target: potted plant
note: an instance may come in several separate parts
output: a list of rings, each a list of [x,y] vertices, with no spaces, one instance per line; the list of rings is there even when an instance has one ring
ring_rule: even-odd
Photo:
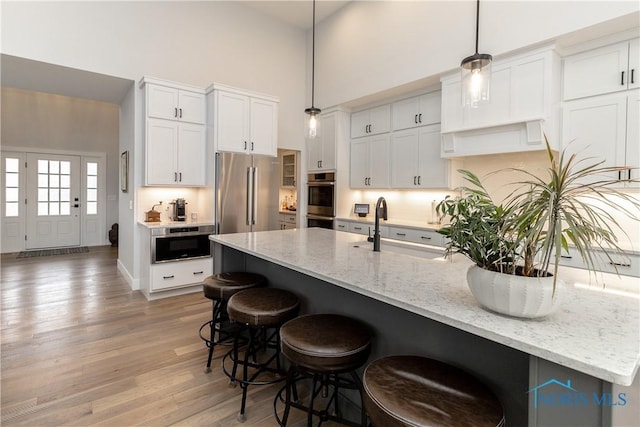
[[[446,254],[461,253],[474,262],[467,275],[468,282],[473,294],[481,305],[494,311],[520,317],[538,317],[550,314],[558,307],[562,296],[563,285],[557,274],[562,253],[571,245],[584,260],[589,270],[595,272],[597,260],[593,249],[600,249],[607,258],[624,253],[615,234],[626,235],[612,213],[621,213],[638,222],[640,202],[633,197],[614,188],[621,182],[609,177],[629,168],[602,166],[603,161],[590,163],[588,159],[580,159],[563,151],[557,154],[552,151],[547,140],[548,167],[546,176],[542,178],[522,169],[510,168],[493,173],[514,172],[522,176],[511,193],[500,203],[495,203],[478,177],[470,171],[459,171],[472,186],[461,187],[459,196],[445,198],[436,208],[441,218],[447,217],[448,223],[439,232],[449,238]]]

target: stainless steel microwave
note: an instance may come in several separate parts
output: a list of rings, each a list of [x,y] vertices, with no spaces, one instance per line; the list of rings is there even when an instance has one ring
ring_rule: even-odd
[[[212,245],[209,239],[209,235],[213,234],[213,225],[203,225],[199,226],[167,227],[155,228],[151,229],[151,263],[160,263],[208,257],[212,257]]]

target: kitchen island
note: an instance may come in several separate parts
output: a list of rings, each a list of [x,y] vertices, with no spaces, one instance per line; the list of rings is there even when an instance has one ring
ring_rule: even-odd
[[[615,425],[621,420],[637,419],[638,396],[634,395],[637,383],[627,388],[635,379],[640,361],[640,305],[637,297],[604,293],[598,284],[586,289],[573,288],[574,282],[585,279],[581,271],[566,270],[568,286],[566,300],[558,312],[544,319],[522,320],[491,313],[479,307],[466,284],[466,271],[471,262],[459,256],[446,260],[436,255],[431,259],[403,254],[384,249],[375,253],[361,235],[311,228],[304,229],[210,236],[214,244],[214,271],[246,270],[265,274],[272,285],[296,291],[303,301],[303,311],[345,313],[359,318],[372,325],[375,337],[372,358],[394,353],[410,353],[427,355],[467,369],[493,389],[504,404],[508,425]],[[569,396],[559,400],[543,394],[542,386],[546,391]],[[571,383],[570,395],[557,383]],[[617,399],[621,389],[624,394],[624,404]],[[540,406],[537,396],[547,398]]]

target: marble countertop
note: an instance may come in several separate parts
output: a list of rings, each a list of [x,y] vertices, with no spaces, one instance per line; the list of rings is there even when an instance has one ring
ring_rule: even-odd
[[[544,319],[528,320],[507,317],[489,312],[479,307],[466,284],[466,271],[471,262],[458,254],[448,261],[426,259],[388,251],[374,252],[363,241],[362,235],[317,228],[303,228],[290,230],[214,235],[210,236],[211,240],[333,284],[376,299],[451,326],[612,383],[630,386],[640,365],[640,301],[637,291],[637,278],[620,278],[614,275],[598,274],[599,282],[590,284],[588,273],[582,270],[563,268],[560,274],[568,286],[566,298],[558,312]]]

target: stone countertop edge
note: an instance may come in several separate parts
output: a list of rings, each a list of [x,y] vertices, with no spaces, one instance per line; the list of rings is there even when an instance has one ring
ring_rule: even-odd
[[[607,294],[573,287],[574,279],[563,277],[568,286],[565,300],[558,312],[545,318],[529,320],[507,317],[484,310],[478,305],[466,284],[466,271],[471,262],[461,256],[450,262],[436,261],[386,251],[378,252],[354,245],[361,242],[362,235],[315,228],[217,235],[211,235],[210,240],[330,283],[524,352],[612,383],[628,386],[633,382],[640,364],[640,301],[633,297]],[[577,270],[565,268],[562,272],[569,275]]]

